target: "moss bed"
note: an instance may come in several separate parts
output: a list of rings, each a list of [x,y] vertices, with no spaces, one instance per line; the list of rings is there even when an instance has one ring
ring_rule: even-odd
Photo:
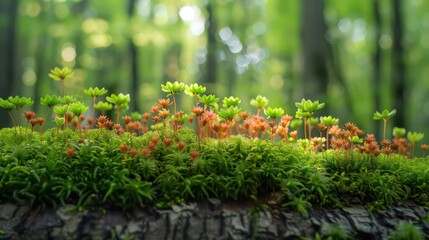
[[[298,144],[248,138],[238,135],[223,139],[206,138],[201,144],[197,139],[193,130],[181,129],[175,138],[173,131],[152,131],[140,136],[126,132],[119,136],[113,131],[98,129],[79,132],[68,129],[57,134],[55,129],[46,130],[41,141],[39,133],[23,128],[5,128],[0,131],[0,199],[26,205],[38,204],[55,207],[66,204],[75,204],[79,209],[110,208],[132,209],[137,207],[154,206],[164,209],[174,204],[210,198],[217,198],[223,201],[230,200],[251,199],[263,207],[268,207],[267,201],[275,201],[278,207],[295,210],[304,216],[313,207],[343,207],[357,201],[372,210],[384,209],[388,206],[405,204],[411,202],[424,206],[429,203],[429,161],[425,158],[410,159],[397,154],[375,156],[361,153],[357,150],[330,150],[323,152],[315,152]]]

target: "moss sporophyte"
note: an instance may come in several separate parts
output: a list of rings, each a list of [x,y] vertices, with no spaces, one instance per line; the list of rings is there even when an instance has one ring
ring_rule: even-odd
[[[424,138],[424,134],[396,127],[392,129],[393,139],[386,137],[387,125],[382,141],[378,141],[373,134],[366,133],[353,123],[340,124],[340,120],[332,116],[317,116],[317,112],[325,106],[314,100],[303,99],[296,103],[296,112],[288,112],[280,106],[269,105],[269,99],[260,95],[248,102],[256,108],[245,111],[240,98],[233,96],[222,98],[212,94],[205,94],[206,88],[197,84],[186,85],[179,82],[168,82],[160,87],[167,95],[148,107],[148,111],[127,113],[131,95],[123,93],[115,94],[105,97],[107,91],[103,88],[90,88],[83,91],[91,97],[92,107],[91,117],[86,116],[89,110],[85,103],[77,101],[75,97],[48,95],[41,98],[39,103],[53,110],[54,117],[39,118],[37,112],[25,111],[22,115],[21,110],[34,103],[32,99],[18,96],[0,100],[0,107],[4,108],[13,123],[13,128],[5,128],[0,130],[0,191],[0,200],[9,200],[23,203],[64,204],[73,203],[82,208],[97,206],[118,206],[126,209],[153,204],[159,207],[164,207],[190,200],[199,200],[211,197],[227,200],[248,198],[273,193],[279,194],[279,206],[295,210],[305,216],[313,205],[338,206],[351,194],[372,208],[378,208],[401,201],[412,201],[425,204],[429,201],[429,180],[427,159],[414,157],[415,145]],[[184,91],[192,104],[188,113],[181,110],[175,97]],[[396,112],[386,110],[373,116],[375,120],[389,120]],[[70,76],[71,70],[53,70],[56,79],[63,80]],[[429,146],[423,143],[420,147],[424,157]],[[55,124],[53,129],[43,129],[45,123]],[[117,121],[113,122],[108,118],[112,110]],[[25,126],[20,126],[21,117],[26,120]],[[303,127],[303,139],[297,134]],[[15,108],[19,113],[14,117],[12,112]],[[102,114],[95,115],[95,108]]]

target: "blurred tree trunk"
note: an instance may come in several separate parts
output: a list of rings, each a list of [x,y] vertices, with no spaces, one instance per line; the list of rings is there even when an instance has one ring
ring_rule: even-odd
[[[393,38],[393,50],[392,54],[393,74],[394,100],[394,106],[397,110],[397,115],[393,118],[394,126],[401,127],[405,127],[405,107],[404,109],[405,101],[405,79],[406,71],[404,61],[403,36],[403,26],[401,8],[401,0],[393,0],[392,10],[393,14],[392,28]]]
[[[328,50],[328,44],[325,37],[326,29],[327,29],[324,17],[324,0],[302,0],[302,12],[301,37],[303,60],[303,69],[302,78],[303,96],[309,99],[318,100],[324,102],[328,84],[327,54]],[[323,112],[327,112],[326,106]]]
[[[37,81],[34,87],[34,97],[35,101],[39,101],[42,94],[45,90],[49,90],[49,84],[47,84],[47,80],[51,81],[51,79],[47,77],[49,70],[47,69],[54,66],[50,66],[51,62],[50,57],[52,53],[52,46],[53,38],[49,36],[47,24],[51,23],[52,18],[52,8],[46,10],[45,7],[46,1],[40,0],[39,3],[41,7],[40,18],[38,25],[39,25],[39,30],[37,34],[38,39],[37,46],[37,50],[35,54],[35,72]],[[33,104],[33,110],[39,114],[39,109],[47,109],[39,105],[41,104]],[[47,118],[46,124],[51,123]],[[55,93],[50,93],[51,96]]]
[[[216,48],[217,50],[216,43],[217,45],[216,36],[216,22],[214,14],[213,5],[213,1],[208,1],[207,4],[208,19],[207,20],[208,24],[207,35],[207,53],[204,78],[203,82],[207,83],[208,89],[213,89],[216,78],[217,65],[216,56]]]
[[[0,22],[0,35],[1,33],[0,42],[0,52],[3,54],[0,54],[0,97],[5,98],[9,96],[14,94],[16,89],[18,89],[17,84],[19,82],[16,73],[16,56],[15,58],[16,52],[16,34],[18,29],[17,20],[19,0],[2,0],[0,3],[0,16],[3,16],[4,21]],[[10,126],[9,119],[6,117],[0,117],[0,127]],[[1,116],[6,113],[2,112]]]
[[[140,96],[139,98],[139,94],[138,61],[138,50],[132,39],[132,36],[129,36],[128,44],[130,53],[131,66],[131,93],[132,97],[130,109],[133,111],[139,111],[140,109],[139,102]],[[127,12],[129,21],[131,21],[131,19],[134,13],[136,4],[136,0],[129,0],[128,5],[128,10]]]
[[[374,28],[375,26],[375,52],[373,57],[374,75],[374,81],[373,85],[374,93],[374,102],[376,111],[382,111],[381,106],[380,86],[381,78],[381,48],[379,42],[381,35],[381,25],[380,2],[379,0],[373,0]],[[377,139],[381,139],[381,131],[380,124],[375,124],[375,128],[374,132]]]

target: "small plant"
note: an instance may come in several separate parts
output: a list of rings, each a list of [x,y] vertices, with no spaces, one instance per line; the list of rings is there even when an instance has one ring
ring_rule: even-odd
[[[81,129],[81,120],[80,116],[89,109],[85,106],[86,105],[80,102],[76,102],[69,105],[69,111],[73,113],[76,117],[77,116],[78,122],[78,126],[79,132]]]
[[[95,105],[95,109],[99,110],[101,114],[101,115],[105,115],[107,111],[110,111],[113,107],[113,105],[107,102],[104,102],[100,101]]]
[[[422,230],[419,228],[410,223],[402,222],[400,224],[396,226],[396,230],[392,233],[389,235],[388,239],[391,240],[422,240],[426,239],[426,238]]]
[[[305,195],[300,195],[297,197],[291,197],[293,198],[289,201],[283,204],[283,207],[289,207],[296,211],[303,216],[308,216],[308,210],[312,209],[311,208],[311,203],[305,199]]]
[[[424,135],[423,133],[412,132],[408,132],[407,135],[407,137],[411,144],[411,158],[415,157],[414,156],[414,153],[415,143],[421,141],[423,139]]]
[[[283,116],[284,112],[285,111],[281,108],[274,108],[268,107],[264,112],[266,116],[274,121],[276,119],[282,116]]]
[[[240,99],[236,97],[231,96],[229,97],[225,97],[222,101],[222,106],[227,108],[232,107],[238,107],[238,106],[241,102],[241,100]]]
[[[128,108],[128,104],[130,101],[130,95],[128,94],[119,93],[118,95],[114,94],[111,94],[111,96],[107,96],[106,99],[109,102],[115,105],[117,113],[116,114],[116,124],[119,124],[119,118],[121,110],[124,109]]]
[[[194,98],[195,98],[195,107],[199,106],[198,105],[198,103],[200,96],[200,94],[202,94],[206,91],[206,87],[201,86],[196,83],[193,84],[185,86],[185,91],[184,89],[185,94],[186,94]]]
[[[41,98],[40,101],[41,104],[47,106],[48,108],[48,110],[46,114],[46,119],[48,119],[48,117],[52,108],[60,102],[60,100],[58,96],[54,95],[46,95],[46,96]]]
[[[259,116],[260,111],[265,108],[268,104],[269,100],[267,98],[260,95],[258,95],[255,99],[251,99],[250,104],[255,107],[257,108],[257,114],[255,115]]]
[[[55,106],[54,109],[54,114],[55,112],[58,116],[63,117],[65,116],[69,109],[69,106],[67,105],[62,105],[60,106]]]
[[[62,96],[65,96],[64,85],[64,80],[73,76],[73,72],[67,67],[64,67],[61,69],[57,67],[56,67],[48,74],[53,80],[57,81],[61,81],[62,85]]]
[[[0,98],[0,107],[1,107],[7,111],[10,118],[15,128],[16,126],[16,125],[13,117],[11,113],[12,109],[16,108],[15,107],[15,105],[9,101],[4,99]]]
[[[322,226],[322,236],[326,238],[326,239],[339,240],[344,240],[353,239],[353,237],[351,233],[347,230],[341,226],[337,226],[329,224]]]
[[[219,98],[212,94],[208,94],[210,95],[204,95],[200,97],[200,102],[204,104],[204,110],[206,110],[208,106],[209,107],[213,109],[217,109],[218,107],[218,103],[220,99],[221,98]]]
[[[93,88],[91,87],[85,90],[84,89],[84,93],[92,97],[93,98],[92,107],[92,119],[95,119],[95,112],[96,98],[100,96],[105,95],[107,92],[108,91],[104,88],[99,89],[98,87]]]
[[[56,128],[56,138],[58,142],[59,129],[63,126],[65,122],[65,118],[63,117],[57,117],[55,118]]]
[[[319,103],[319,101],[314,101],[302,99],[302,101],[300,102],[296,102],[295,105],[298,109],[296,113],[296,117],[298,118],[302,118],[304,121],[304,138],[307,139],[307,119],[313,115],[315,111],[322,109],[325,105],[325,103]],[[311,131],[309,131],[309,135],[308,139],[312,138],[311,137]]]
[[[172,115],[176,117],[177,109],[176,97],[174,96],[185,90],[186,87],[184,83],[180,83],[176,81],[174,83],[168,82],[165,85],[161,84],[161,87],[162,91],[168,93],[167,96],[167,97],[171,96],[173,99],[173,105],[174,115]],[[177,136],[177,120],[175,120],[174,125],[174,131],[176,138]]]
[[[18,126],[20,126],[20,119],[21,113],[20,111],[23,107],[28,106],[33,104],[34,102],[31,98],[15,96],[15,97],[10,96],[8,99],[8,101],[14,105],[14,107],[18,112]],[[6,106],[8,105],[6,102]]]
[[[391,111],[390,112],[386,109],[381,113],[380,114],[377,110],[374,114],[373,119],[376,120],[383,120],[384,125],[383,126],[383,140],[387,139],[386,138],[386,131],[387,121],[391,118],[396,115],[396,109],[394,109]]]
[[[276,129],[275,124],[275,120],[280,117],[283,116],[284,112],[285,111],[281,108],[273,108],[269,107],[265,110],[264,111],[265,115],[270,119],[271,119],[270,125],[271,129],[270,139],[272,139],[274,136]],[[286,125],[282,127],[284,128],[287,127]]]
[[[394,127],[392,133],[392,134],[395,138],[399,138],[404,137],[406,133],[406,129],[404,128],[402,128]]]
[[[40,101],[41,104],[46,106],[50,108],[51,108],[56,105],[60,102],[60,98],[58,96],[54,95],[50,96],[52,95],[46,95],[46,96],[41,98]]]
[[[228,107],[230,108],[225,109],[221,109],[218,114],[219,118],[225,121],[226,121],[227,125],[229,129],[229,133],[227,134],[231,135],[232,133],[232,123],[237,115],[241,112],[241,109],[237,107],[233,106]]]
[[[339,119],[331,116],[325,116],[320,118],[321,122],[321,123],[325,124],[327,128],[326,135],[326,151],[329,147],[329,136],[330,128],[335,125],[338,125],[339,123]]]

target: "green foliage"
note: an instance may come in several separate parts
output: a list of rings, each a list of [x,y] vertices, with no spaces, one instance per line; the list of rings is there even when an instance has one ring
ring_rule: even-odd
[[[404,137],[406,133],[406,129],[405,128],[401,128],[395,127],[394,126],[392,134],[393,136],[398,138],[403,137]]]
[[[396,226],[396,230],[388,236],[388,240],[421,240],[426,239],[424,232],[419,228],[410,223],[402,222]]]
[[[348,139],[350,142],[354,144],[358,144],[363,143],[363,139],[362,139],[357,136],[352,136],[354,137],[349,137]]]
[[[89,109],[86,105],[80,102],[75,102],[69,105],[69,111],[73,113],[75,115],[79,117],[81,115]]]
[[[269,107],[265,110],[264,111],[265,115],[267,115],[270,119],[274,119],[273,120],[282,116],[283,116],[284,112],[285,111],[281,108],[273,108]]]
[[[324,116],[320,118],[320,121],[327,126],[329,126],[338,125],[339,123],[339,119],[337,118],[335,118],[331,116]]]
[[[236,97],[231,96],[229,97],[225,97],[222,101],[222,106],[227,108],[234,107],[238,107],[238,106],[241,102],[241,100],[240,99]]]
[[[118,95],[114,94],[111,94],[111,96],[107,96],[106,98],[107,102],[114,104],[119,109],[126,105],[130,102],[130,95],[128,94],[119,93]]]
[[[383,139],[386,139],[386,129],[387,121],[391,118],[396,115],[396,109],[394,109],[391,111],[390,112],[386,109],[381,113],[380,114],[377,110],[374,114],[373,119],[376,120],[383,120],[384,124],[383,133]]]
[[[46,96],[41,98],[40,101],[41,104],[44,105],[48,106],[50,108],[56,105],[60,102],[60,98],[58,96],[54,95],[50,96],[52,95],[46,95]]]
[[[311,208],[311,204],[310,202],[306,200],[304,195],[299,195],[298,197],[294,197],[289,201],[283,204],[284,207],[289,207],[301,214],[303,216],[308,216],[308,212]]]
[[[69,109],[69,106],[67,105],[63,105],[61,106],[55,106],[54,109],[54,113],[57,114],[57,115],[62,117],[65,116]]]
[[[322,227],[321,234],[323,238],[321,239],[338,240],[344,240],[353,239],[353,237],[351,233],[347,230],[341,226],[339,226],[328,224],[324,224]]]
[[[179,93],[185,90],[186,88],[185,84],[180,82],[180,83],[176,81],[174,83],[168,82],[164,85],[165,84],[161,84],[161,87],[162,91],[168,93],[167,97],[168,96],[171,96]]]
[[[394,109],[391,111],[390,112],[386,109],[381,112],[383,113],[381,113],[377,111],[374,114],[373,119],[376,120],[387,120],[391,118],[396,115],[397,112],[396,109]]]
[[[185,91],[184,89],[185,94],[186,94],[192,97],[197,97],[201,95],[199,94],[203,94],[206,90],[206,87],[198,85],[197,83],[192,83],[194,84],[186,85],[185,87]]]
[[[110,111],[113,107],[113,105],[107,102],[104,102],[100,101],[95,105],[95,109],[96,109],[102,112]]]
[[[429,179],[428,162],[423,159],[407,159],[402,155],[387,150],[392,144],[388,141],[382,141],[383,152],[377,148],[379,144],[368,135],[364,140],[356,132],[354,124],[346,124],[345,130],[338,128],[335,134],[336,148],[319,153],[320,149],[311,137],[311,128],[309,127],[310,138],[297,139],[296,133],[285,141],[266,140],[263,133],[271,128],[273,137],[277,126],[283,130],[296,124],[290,116],[283,118],[276,126],[274,120],[284,114],[284,109],[267,107],[264,112],[272,121],[259,116],[259,110],[266,107],[267,99],[260,96],[253,100],[258,108],[258,115],[241,114],[240,99],[233,97],[223,99],[224,107],[216,113],[203,110],[209,107],[217,109],[219,98],[213,95],[198,96],[206,90],[198,85],[188,85],[167,82],[162,88],[172,96],[176,115],[170,117],[170,126],[166,125],[166,119],[152,131],[147,131],[146,124],[166,110],[152,109],[153,115],[145,112],[143,121],[140,112],[131,113],[132,117],[123,118],[128,125],[124,128],[118,122],[120,111],[126,108],[131,100],[129,94],[113,94],[106,98],[107,103],[99,102],[96,107],[102,111],[110,110],[113,102],[116,106],[118,124],[113,126],[106,116],[100,116],[97,120],[98,129],[85,128],[84,135],[80,130],[82,116],[89,108],[71,96],[65,96],[60,99],[54,96],[46,96],[40,100],[48,106],[54,107],[56,128],[40,133],[25,128],[0,130],[0,200],[10,200],[25,204],[41,204],[54,206],[72,203],[81,208],[108,207],[112,206],[127,209],[150,204],[163,208],[189,200],[200,200],[215,196],[223,200],[254,198],[271,193],[278,193],[283,207],[292,209],[305,216],[314,205],[335,206],[347,204],[341,201],[349,196],[357,197],[372,210],[408,201],[428,204]],[[193,130],[182,127],[189,115],[183,112],[176,112],[176,103],[174,95],[184,90],[195,98],[197,106],[199,99],[204,105],[204,109],[199,108],[199,134],[206,136],[203,142]],[[297,103],[298,111],[306,124],[313,126],[319,123],[319,119],[311,117],[316,110],[323,108],[324,104],[303,99],[301,103]],[[30,98],[11,97],[0,102],[6,109],[21,108],[33,102]],[[423,134],[408,132],[408,139],[412,146],[423,138]],[[320,118],[321,123],[330,126],[338,124],[338,119],[328,116]],[[76,128],[69,129],[66,117],[68,113],[78,118]],[[90,88],[85,92],[94,97],[106,92],[102,89]],[[335,228],[328,236],[341,238],[347,235]],[[378,154],[365,151],[371,147],[379,150]],[[243,121],[234,121],[238,114]],[[403,138],[405,146],[410,145]]]
[[[325,103],[319,103],[319,101],[314,101],[302,99],[302,101],[300,102],[296,102],[295,105],[298,109],[296,113],[296,116],[297,118],[308,117],[312,116],[316,110],[318,110],[322,109],[325,105]]]
[[[218,107],[218,103],[220,99],[221,98],[219,98],[212,94],[208,94],[210,95],[204,95],[199,98],[200,102],[204,104],[206,106],[213,108],[213,109],[217,109]]]
[[[226,109],[221,109],[218,114],[219,118],[226,121],[232,121],[241,111],[241,109],[237,107],[231,106]]]
[[[131,95],[127,94],[119,93],[118,95],[114,94],[111,94],[111,96],[107,96],[106,98],[107,102],[109,102],[115,105],[117,110],[116,117],[116,121],[117,125],[119,123],[119,119],[120,113],[122,109],[127,109],[128,107],[129,102],[131,101],[130,96]]]
[[[10,96],[8,99],[8,101],[14,105],[17,110],[21,109],[22,107],[32,105],[34,102],[31,98],[15,96],[15,97]]]
[[[63,126],[65,122],[65,118],[63,117],[57,117],[55,118],[55,122],[57,126],[58,127],[59,127]]]
[[[259,109],[263,109],[267,106],[269,101],[266,97],[259,95],[254,99],[251,99],[250,104],[251,105]]]
[[[423,133],[411,132],[411,131],[407,133],[407,139],[413,144],[417,142],[422,140],[424,136],[424,134]]]
[[[10,111],[15,108],[15,105],[11,102],[8,100],[7,100],[0,98],[0,107],[1,107],[6,110],[9,111]]]
[[[91,87],[89,88],[85,90],[84,89],[84,93],[90,96],[95,97],[101,96],[106,94],[107,92],[108,91],[104,88],[99,89],[98,87],[93,88]]]
[[[69,78],[73,76],[73,72],[68,67],[64,67],[61,69],[57,67],[53,68],[48,75],[54,80],[56,81],[63,80],[67,78]]]
[[[50,77],[55,81],[61,81],[62,87],[62,95],[64,98],[65,94],[65,89],[64,80],[73,76],[74,74],[71,69],[67,68],[69,67],[64,67],[61,69],[57,67],[53,68],[48,75]]]
[[[72,103],[77,101],[77,99],[72,96],[66,95],[60,98],[60,103],[64,105],[68,105]]]

